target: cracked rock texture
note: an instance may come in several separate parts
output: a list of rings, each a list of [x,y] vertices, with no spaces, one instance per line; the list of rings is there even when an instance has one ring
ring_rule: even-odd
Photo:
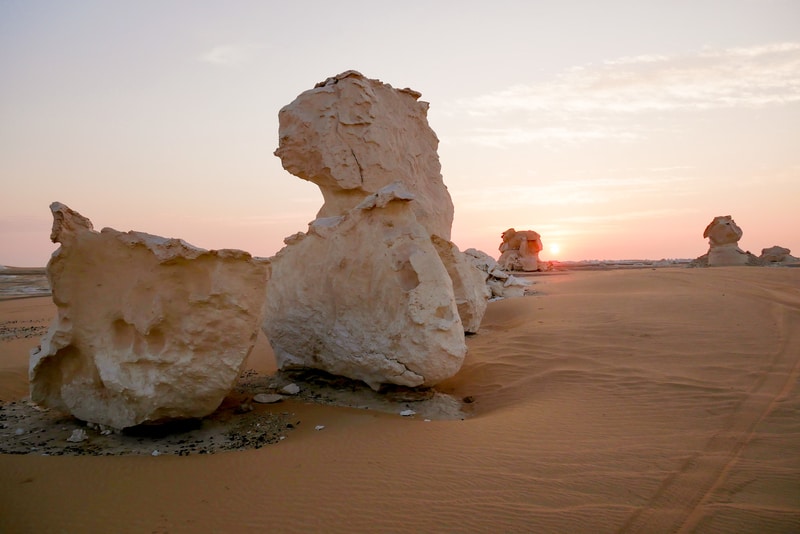
[[[318,218],[342,215],[362,201],[365,197],[399,180],[416,199],[411,208],[428,233],[450,240],[454,210],[453,203],[443,180],[437,151],[438,138],[427,122],[428,103],[417,100],[421,94],[410,89],[398,89],[351,70],[330,78],[302,94],[279,111],[279,146],[275,153],[289,173],[319,185],[325,202],[317,214]]]
[[[293,237],[293,241],[272,259],[272,280],[269,287],[264,327],[280,369],[313,368],[363,381],[375,390],[385,383],[409,386],[430,386],[455,374],[461,367],[466,351],[463,328],[456,304],[451,279],[426,230],[416,219],[408,193],[396,184],[365,198],[363,202],[342,216],[318,219],[312,223],[307,234]]]
[[[43,406],[67,411],[79,419],[119,429],[145,423],[204,416],[213,412],[233,387],[243,362],[253,348],[263,312],[270,263],[238,250],[206,251],[180,241],[137,232],[122,233],[108,227],[97,233],[89,220],[61,203],[51,204],[54,221],[51,239],[61,244],[48,263],[47,272],[58,313],[40,344],[30,355],[31,400]]]

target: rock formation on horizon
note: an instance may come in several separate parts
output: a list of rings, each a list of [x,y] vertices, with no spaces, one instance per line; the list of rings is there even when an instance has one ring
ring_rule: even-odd
[[[697,259],[701,262],[705,259],[708,266],[725,266],[756,265],[760,263],[756,257],[750,253],[742,250],[738,247],[738,242],[744,234],[730,215],[716,216],[703,232],[703,238],[708,238],[709,248],[708,254]]]
[[[288,172],[319,185],[325,202],[307,231],[285,239],[287,246],[272,258],[272,275],[263,327],[281,369],[311,367],[362,381],[377,389],[384,383],[428,387],[454,375],[460,368],[466,351],[464,333],[476,331],[485,312],[487,296],[481,275],[450,240],[454,206],[443,181],[437,152],[438,140],[427,121],[428,104],[417,100],[421,93],[408,89],[398,89],[351,70],[330,78],[303,93],[279,112],[279,147],[275,152]]]
[[[771,265],[779,264],[788,265],[800,263],[800,259],[791,255],[791,250],[787,248],[776,245],[768,248],[763,249],[759,258],[764,264]]]
[[[505,271],[525,271],[529,272],[539,270],[539,253],[543,248],[540,234],[531,230],[518,231],[513,228],[510,228],[502,233],[502,242],[498,249],[501,253],[500,257],[497,261],[499,268]]]
[[[57,314],[39,347],[31,352],[30,371],[31,400],[43,406],[68,411],[78,419],[119,429],[141,424],[175,419],[203,417],[213,412],[231,390],[243,364],[254,345],[263,313],[270,262],[237,250],[206,251],[192,246],[179,239],[170,239],[139,232],[121,232],[107,227],[97,233],[90,220],[60,203],[51,204],[54,221],[50,240],[60,243],[46,267]]]

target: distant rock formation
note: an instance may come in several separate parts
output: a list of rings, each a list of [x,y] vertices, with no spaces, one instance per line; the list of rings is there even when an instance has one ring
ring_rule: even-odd
[[[787,248],[775,245],[775,246],[763,249],[759,258],[764,264],[779,264],[788,265],[800,263],[800,259],[791,255],[791,250]]]
[[[449,240],[454,206],[442,179],[437,151],[438,139],[427,123],[427,103],[418,101],[420,93],[407,89],[397,89],[349,70],[307,90],[279,112],[279,147],[275,152],[288,172],[319,185],[325,202],[307,231],[285,239],[286,246],[272,260],[272,280],[269,287],[264,328],[281,369],[311,367],[362,381],[377,389],[384,383],[428,387],[457,373],[467,350],[463,333],[477,330],[485,310],[487,297],[481,275]]]
[[[40,405],[69,412],[79,419],[117,429],[173,419],[202,417],[213,412],[231,390],[243,364],[254,345],[263,313],[269,263],[238,250],[205,251],[177,239],[169,239],[139,232],[120,232],[108,227],[97,233],[90,220],[60,203],[50,205],[54,219],[51,240],[61,244],[48,263],[47,272],[58,313],[39,347],[31,353],[30,368],[31,399]]]
[[[502,242],[499,248],[501,253],[500,257],[497,261],[499,268],[505,271],[535,271],[539,270],[539,252],[544,248],[539,234],[533,230],[517,231],[513,228],[510,228],[502,233]]]
[[[708,266],[723,266],[756,265],[760,264],[758,258],[748,252],[741,250],[738,246],[738,242],[744,234],[730,215],[715,217],[711,223],[707,226],[703,234],[703,238],[708,238],[709,244],[709,252],[696,260],[699,264],[704,264]]]

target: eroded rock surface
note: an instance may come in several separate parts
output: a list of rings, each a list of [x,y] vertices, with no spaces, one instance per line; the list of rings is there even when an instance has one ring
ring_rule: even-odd
[[[520,297],[524,296],[531,286],[531,282],[525,279],[513,276],[499,267],[497,261],[486,253],[475,248],[465,249],[464,254],[473,265],[481,272],[484,282],[490,293],[490,298],[494,299]]]
[[[486,283],[485,275],[470,259],[466,254],[461,252],[456,245],[451,242],[434,235],[431,239],[452,281],[454,294],[459,315],[466,333],[476,333],[486,311],[488,301],[491,296],[491,291]]]
[[[427,122],[428,103],[418,100],[421,94],[410,89],[398,89],[350,70],[321,82],[314,88],[304,92],[279,112],[279,146],[275,153],[289,173],[319,185],[325,202],[317,214],[318,218],[343,215],[369,195],[399,180],[416,199],[411,207],[420,223],[433,235],[450,240],[454,209],[451,198],[443,181],[437,150],[438,138]]]
[[[307,234],[295,235],[286,240],[290,243],[272,259],[272,280],[268,292],[264,329],[281,369],[312,368],[363,381],[375,389],[386,383],[408,386],[429,386],[454,375],[461,367],[466,351],[463,326],[459,316],[451,279],[425,227],[417,221],[413,208],[414,197],[400,184],[392,184],[367,197],[344,215],[315,219]]]
[[[535,271],[539,270],[539,253],[543,248],[540,234],[531,230],[518,231],[513,228],[510,228],[502,233],[502,242],[498,249],[501,253],[500,257],[497,261],[499,268],[505,271]]]
[[[325,202],[306,233],[298,233],[284,240],[287,246],[273,258],[273,273],[264,330],[273,347],[280,369],[309,367],[363,381],[377,389],[382,384],[428,387],[457,373],[466,351],[463,333],[476,331],[484,314],[488,295],[481,275],[450,240],[454,206],[442,179],[437,151],[438,139],[426,120],[428,104],[417,100],[421,93],[408,89],[399,89],[348,70],[307,90],[280,111],[279,147],[275,152],[288,172],[319,185]]]
[[[759,264],[758,258],[748,252],[741,250],[738,246],[738,242],[744,234],[730,215],[715,217],[705,230],[703,236],[709,240],[709,250],[707,254],[707,266],[733,266],[750,264],[755,265]]]
[[[169,239],[139,232],[120,232],[108,227],[97,233],[89,220],[61,203],[51,204],[54,220],[51,240],[61,243],[48,264],[47,271],[58,312],[39,348],[31,352],[30,369],[31,397],[37,404],[70,412],[79,419],[119,429],[150,422],[206,416],[214,411],[232,388],[245,359],[253,347],[263,314],[269,263],[238,250],[207,251],[192,246],[179,239]]]
[[[781,264],[788,265],[800,263],[800,258],[797,258],[791,255],[791,250],[787,248],[776,245],[768,248],[762,249],[759,259],[766,264]]]

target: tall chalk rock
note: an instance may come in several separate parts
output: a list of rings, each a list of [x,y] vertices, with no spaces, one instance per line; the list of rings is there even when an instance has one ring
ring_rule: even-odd
[[[30,371],[31,400],[43,406],[68,411],[79,419],[120,429],[144,423],[205,416],[213,412],[231,390],[243,364],[254,345],[262,317],[270,263],[238,250],[203,251],[177,239],[169,239],[138,232],[120,232],[108,227],[97,233],[89,220],[61,203],[51,204],[54,221],[51,239],[61,244],[48,263],[47,272],[58,313],[38,349],[31,352]]]
[[[486,308],[487,292],[479,271],[450,241],[454,208],[443,180],[437,151],[438,139],[426,120],[428,104],[418,100],[420,93],[409,89],[399,89],[348,70],[304,92],[279,112],[279,147],[275,152],[288,172],[318,185],[325,201],[306,234],[300,233],[286,239],[287,246],[273,258],[273,277],[270,286],[264,330],[273,347],[280,368],[297,367],[317,368],[364,381],[376,389],[383,383],[428,387],[458,372],[466,350],[463,334],[477,330]],[[325,282],[317,286],[315,280],[321,277]]]

